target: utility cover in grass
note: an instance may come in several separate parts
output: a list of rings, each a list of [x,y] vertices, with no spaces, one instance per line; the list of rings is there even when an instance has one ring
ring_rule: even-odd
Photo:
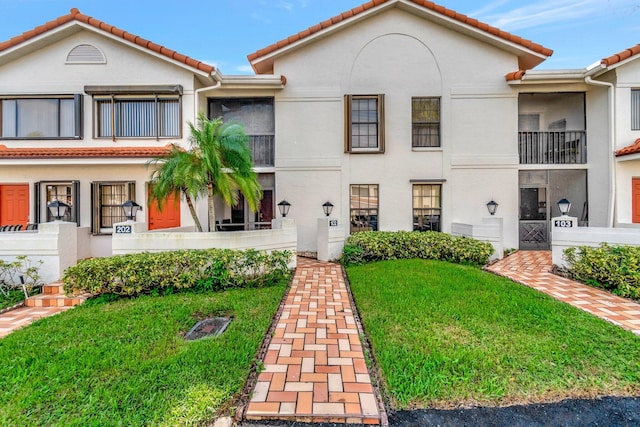
[[[208,318],[198,322],[185,336],[185,340],[195,340],[203,338],[215,337],[221,334],[225,331],[231,320],[230,318],[222,317],[216,317],[214,318]]]

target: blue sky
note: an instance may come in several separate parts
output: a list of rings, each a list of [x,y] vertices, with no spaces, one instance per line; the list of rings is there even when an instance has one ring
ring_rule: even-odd
[[[365,0],[128,0],[0,0],[0,42],[67,13],[73,7],[77,7],[84,13],[140,36],[216,66],[226,75],[251,73],[246,55],[346,10],[362,4]],[[504,0],[441,0],[437,3],[543,45],[554,50],[554,55],[542,64],[538,69],[569,68],[583,68],[607,56],[640,43],[640,0],[532,0],[528,1]]]

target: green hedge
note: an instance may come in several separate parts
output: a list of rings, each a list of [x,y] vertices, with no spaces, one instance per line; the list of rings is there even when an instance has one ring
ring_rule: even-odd
[[[567,271],[572,278],[583,283],[608,290],[615,294],[640,301],[640,247],[628,246],[611,246],[603,242],[599,247],[589,247],[583,246],[576,248],[569,248],[564,251],[565,258],[569,264]]]
[[[456,263],[483,265],[487,263],[493,251],[492,245],[486,242],[482,242],[466,237],[455,237],[445,233],[435,232],[412,232],[402,231],[394,232],[366,231],[352,234],[347,240],[343,250],[342,262],[346,265],[355,265],[375,261],[397,259],[410,259],[415,258],[443,260]]]
[[[103,258],[94,258],[82,261],[76,265],[65,270],[63,281],[65,292],[70,293],[76,291],[88,292],[96,294],[103,293],[131,296],[143,294],[166,293],[181,289],[216,290],[238,287],[259,287],[271,285],[287,277],[290,273],[287,264],[292,255],[289,251],[274,251],[269,253],[253,250],[205,249],[207,250],[186,250],[151,253],[130,254]]]

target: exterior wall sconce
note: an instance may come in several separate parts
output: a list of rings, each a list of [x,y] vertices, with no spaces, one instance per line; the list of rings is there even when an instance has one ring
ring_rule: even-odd
[[[131,200],[126,200],[121,206],[123,210],[124,214],[128,221],[133,221],[135,218],[137,213],[141,208],[141,206],[135,202]]]
[[[286,217],[289,212],[291,205],[290,203],[285,200],[283,200],[277,204],[279,211],[283,218]]]
[[[557,204],[562,216],[564,216],[568,214],[570,210],[571,206],[571,202],[568,199],[564,198],[557,202]]]
[[[487,209],[491,216],[493,216],[497,210],[497,207],[500,205],[497,203],[493,200],[492,200],[486,204]]]
[[[70,206],[65,203],[57,200],[50,202],[47,206],[52,217],[54,217],[56,221],[60,221],[65,215]]]
[[[334,207],[334,206],[331,202],[327,201],[322,206],[324,213],[327,217],[330,216]]]

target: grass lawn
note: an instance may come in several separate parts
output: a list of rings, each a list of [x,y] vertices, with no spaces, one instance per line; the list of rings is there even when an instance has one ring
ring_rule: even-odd
[[[630,333],[531,289],[474,268],[436,261],[414,260],[396,260],[347,268],[352,292],[381,372],[387,395],[396,409],[435,407],[449,407],[472,404],[492,405],[559,400],[565,397],[588,397],[598,395],[640,395],[640,338]]]
[[[97,426],[122,425],[128,426],[147,425],[200,425],[209,421],[240,391],[246,380],[259,347],[281,300],[285,287],[285,283],[274,287],[255,289],[242,289],[210,294],[181,294],[162,297],[143,297],[104,304],[87,304],[55,316],[43,319],[0,340],[0,425],[50,426],[59,425]],[[230,316],[234,319],[221,337],[186,342],[181,338],[198,320],[219,315]]]

